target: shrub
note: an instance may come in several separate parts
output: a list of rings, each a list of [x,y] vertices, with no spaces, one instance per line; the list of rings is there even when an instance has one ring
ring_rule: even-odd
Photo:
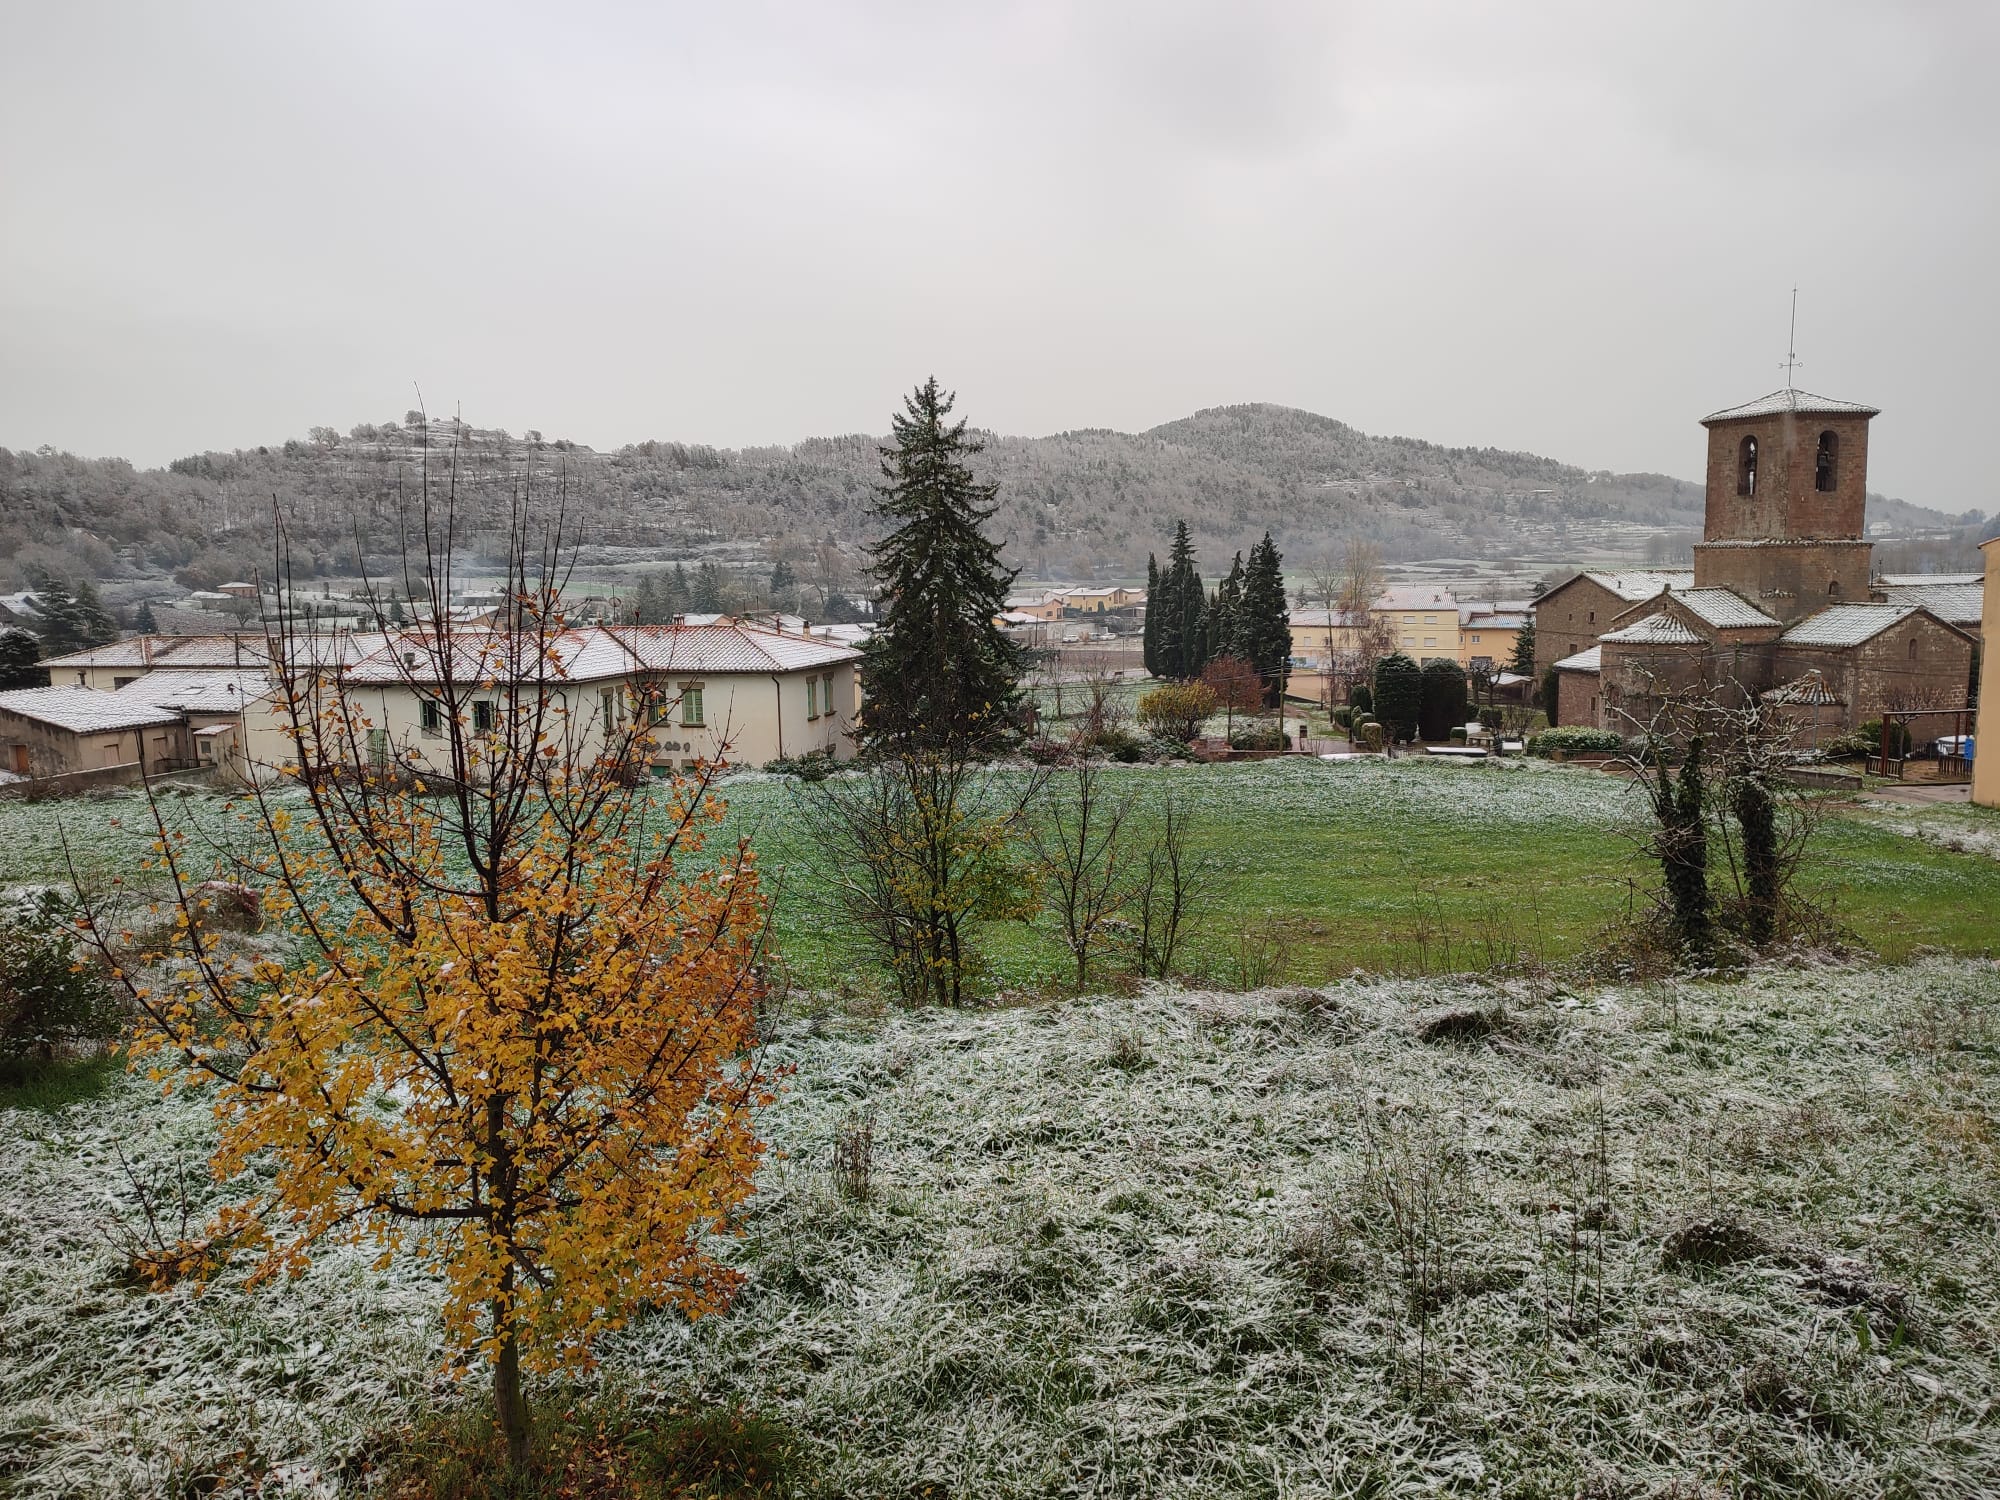
[[[1880,719],[1864,722],[1853,734],[1865,746],[1864,753],[1875,754],[1886,748],[1891,757],[1908,756],[1911,740],[1908,725],[1899,721],[1887,727],[1888,744],[1884,746],[1885,726]]]
[[[1371,689],[1368,684],[1362,683],[1354,686],[1350,693],[1350,706],[1354,714],[1365,717],[1371,713],[1373,708],[1373,698]]]
[[[1382,658],[1375,664],[1373,695],[1377,718],[1385,727],[1385,731],[1400,741],[1407,741],[1417,733],[1423,698],[1422,670],[1412,658],[1399,652]]]
[[[780,757],[767,762],[762,769],[768,773],[792,776],[807,782],[822,781],[838,767],[832,752],[825,750],[814,750],[795,757]]]
[[[1617,753],[1624,748],[1623,739],[1614,731],[1579,725],[1552,727],[1531,738],[1527,747],[1530,754],[1546,755],[1556,751],[1568,753]]]
[[[1200,682],[1164,684],[1145,695],[1137,705],[1138,722],[1152,734],[1184,745],[1200,734],[1203,723],[1217,708],[1217,699],[1214,690]]]
[[[1478,720],[1483,727],[1490,732],[1499,732],[1503,722],[1500,710],[1494,707],[1484,707],[1478,711]]]
[[[1454,660],[1439,657],[1422,665],[1419,721],[1422,737],[1433,741],[1443,739],[1456,727],[1463,727],[1468,713],[1465,671]]]
[[[1462,725],[1451,728],[1449,735],[1450,741],[1455,744],[1464,744],[1467,739],[1466,729]]]
[[[63,925],[60,911],[52,901],[42,900],[0,919],[0,1057],[51,1056],[57,1046],[104,1040],[116,1035],[123,1019],[111,989],[96,967],[82,962],[74,936]]]
[[[1230,738],[1229,742],[1232,749],[1243,750],[1280,750],[1286,747],[1286,737],[1280,724],[1266,721],[1249,723],[1238,729]]]
[[[1558,715],[1560,674],[1552,665],[1545,673],[1540,688],[1543,708],[1549,725],[1553,727],[1559,723]]]
[[[1350,726],[1353,716],[1353,708],[1344,705],[1333,708],[1330,717],[1332,722],[1339,727],[1346,728]]]

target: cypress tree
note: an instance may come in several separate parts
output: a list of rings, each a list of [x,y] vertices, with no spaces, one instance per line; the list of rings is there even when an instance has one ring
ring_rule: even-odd
[[[1401,652],[1395,652],[1378,660],[1375,665],[1372,698],[1374,716],[1383,725],[1385,733],[1391,740],[1407,740],[1417,733],[1422,701],[1422,670],[1416,661]]]
[[[1242,553],[1234,555],[1230,570],[1219,583],[1204,614],[1202,635],[1203,645],[1201,666],[1226,655],[1243,656],[1239,639],[1245,568]]]
[[[1423,739],[1440,742],[1448,737],[1453,728],[1467,722],[1466,676],[1455,660],[1437,657],[1422,666],[1422,698],[1419,722]]]
[[[1162,606],[1156,650],[1162,676],[1187,681],[1198,676],[1205,661],[1202,649],[1202,618],[1206,601],[1186,522],[1177,522],[1168,562],[1162,581]]]
[[[134,629],[144,634],[157,633],[159,627],[149,601],[142,601],[134,617]]]
[[[995,511],[996,485],[977,482],[964,460],[984,446],[966,437],[966,422],[946,423],[955,398],[931,378],[904,401],[904,412],[892,418],[894,445],[881,449],[883,478],[876,512],[895,527],[873,550],[881,622],[867,641],[862,665],[864,746],[874,751],[931,750],[972,753],[1002,750],[1019,739],[1020,648],[994,625],[1016,573],[1000,565],[998,545],[983,530]]]
[[[1242,583],[1235,646],[1237,653],[1250,661],[1264,681],[1267,706],[1276,706],[1281,700],[1291,644],[1280,556],[1268,531],[1252,550]]]
[[[1143,627],[1142,650],[1143,665],[1148,674],[1156,677],[1164,675],[1160,669],[1158,646],[1159,629],[1163,600],[1160,572],[1156,556],[1149,552],[1146,599],[1146,614]]]

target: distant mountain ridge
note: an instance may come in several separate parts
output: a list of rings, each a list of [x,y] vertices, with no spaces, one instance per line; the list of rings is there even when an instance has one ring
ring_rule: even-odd
[[[654,440],[605,451],[436,418],[420,429],[405,418],[253,449],[191,455],[162,469],[139,470],[122,460],[0,450],[0,552],[84,554],[108,571],[173,571],[192,579],[232,577],[268,563],[273,503],[287,523],[298,573],[340,572],[358,537],[379,556],[395,550],[399,478],[406,510],[426,441],[434,463],[453,453],[475,496],[472,531],[497,525],[509,494],[529,484],[549,507],[561,489],[586,545],[608,563],[650,556],[764,563],[831,544],[853,558],[878,534],[872,506],[879,438],[855,434],[737,450]],[[981,473],[1000,484],[997,524],[1012,562],[1034,577],[1132,576],[1178,516],[1188,518],[1209,572],[1269,530],[1293,566],[1336,553],[1349,536],[1369,539],[1390,559],[1556,557],[1641,548],[1648,537],[1700,528],[1701,486],[1663,475],[1596,472],[1531,454],[1370,435],[1324,415],[1254,402],[1207,409],[1136,434],[1091,428],[1032,438],[982,433]]]

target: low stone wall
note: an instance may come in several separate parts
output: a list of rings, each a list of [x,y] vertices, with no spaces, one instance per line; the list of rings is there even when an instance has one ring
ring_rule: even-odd
[[[0,784],[0,798],[31,799],[75,794],[102,787],[134,784],[142,780],[142,767],[137,761],[126,764],[49,776],[35,777]]]

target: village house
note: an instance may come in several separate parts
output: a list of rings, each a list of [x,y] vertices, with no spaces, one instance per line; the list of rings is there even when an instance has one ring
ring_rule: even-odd
[[[1512,601],[1460,602],[1458,622],[1460,665],[1470,670],[1478,659],[1487,661],[1496,672],[1507,668],[1514,655],[1519,634],[1529,623],[1530,601]]]
[[[753,764],[815,752],[849,758],[859,701],[858,650],[840,641],[720,618],[703,625],[582,627],[563,631],[539,651],[534,640],[482,629],[455,633],[448,661],[424,631],[293,638],[288,672],[295,683],[320,675],[369,718],[362,753],[377,764],[399,763],[443,772],[444,727],[439,692],[449,677],[477,731],[495,727],[511,702],[541,701],[552,736],[570,752],[591,757],[642,708],[650,712],[649,759],[656,774],[692,767],[697,760]],[[148,762],[177,769],[210,768],[239,781],[270,779],[295,758],[280,693],[260,637],[138,638],[51,661],[72,700],[24,703],[24,713],[59,710],[93,733],[121,714],[162,741]],[[108,739],[94,750],[54,722],[26,743],[37,776],[107,765]],[[139,752],[127,743],[116,752],[137,777]],[[17,761],[10,739],[0,737],[0,752]]]
[[[1436,658],[1461,659],[1458,600],[1448,591],[1431,585],[1396,585],[1385,589],[1369,608],[1400,652],[1424,662]]]
[[[1693,577],[1685,582],[1662,575],[1581,575],[1537,601],[1537,654],[1548,653],[1558,676],[1556,718],[1634,733],[1646,730],[1666,702],[1687,694],[1746,699],[1771,694],[1845,730],[1891,710],[1964,706],[1976,638],[1917,598],[1872,598],[1869,543],[1863,536],[1868,426],[1878,409],[1788,389],[1702,419],[1709,433],[1704,540],[1696,545]]]
[[[42,778],[108,772],[111,780],[138,779],[141,775],[184,768],[187,742],[182,715],[123,695],[74,685],[54,686],[0,691],[0,768],[12,778]]]

